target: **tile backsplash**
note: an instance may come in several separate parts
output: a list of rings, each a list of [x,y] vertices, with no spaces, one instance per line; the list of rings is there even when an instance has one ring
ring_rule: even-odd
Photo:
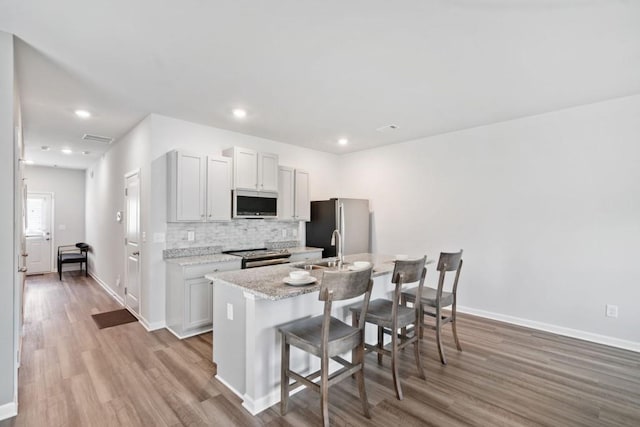
[[[298,222],[294,221],[283,221],[252,219],[240,220],[222,222],[198,223],[167,223],[166,240],[166,250],[212,246],[221,247],[221,250],[248,249],[265,247],[270,248],[285,248],[299,245]],[[188,232],[193,232],[195,238],[192,242],[188,240]]]

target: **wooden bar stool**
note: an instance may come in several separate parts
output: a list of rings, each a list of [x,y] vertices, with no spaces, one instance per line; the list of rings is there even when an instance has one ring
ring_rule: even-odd
[[[405,284],[418,282],[416,294],[421,295],[426,273],[426,256],[416,260],[396,261],[392,278],[395,288],[392,300],[382,299],[376,299],[369,304],[369,310],[365,313],[358,308],[351,308],[354,325],[364,318],[366,322],[376,325],[378,329],[378,340],[376,345],[365,344],[366,351],[374,351],[378,353],[378,363],[382,362],[382,355],[391,356],[391,366],[396,395],[399,400],[403,400],[403,395],[398,372],[398,364],[399,350],[413,343],[415,359],[419,378],[425,379],[420,357],[420,310],[419,306],[407,307],[406,303],[401,303],[401,293]],[[391,350],[384,348],[384,334],[391,335]]]
[[[441,329],[446,323],[451,323],[454,338],[458,352],[462,350],[457,334],[456,325],[456,314],[457,290],[458,282],[463,263],[462,256],[463,250],[456,253],[441,253],[439,259],[437,269],[440,273],[437,289],[426,287],[422,290],[421,298],[418,294],[418,289],[414,288],[402,293],[402,298],[405,303],[410,302],[419,307],[421,311],[421,316],[420,335],[422,336],[424,327],[436,330],[437,345],[442,365],[447,363],[442,342],[442,334]],[[452,272],[456,271],[451,293],[443,291],[446,272]],[[424,322],[424,316],[435,317],[435,326],[429,323]],[[451,314],[447,316],[443,314],[443,308],[451,305]],[[416,304],[417,299],[422,303]]]
[[[324,426],[329,426],[328,405],[328,388],[338,382],[355,374],[358,384],[364,415],[370,419],[369,405],[367,399],[364,380],[364,319],[356,326],[351,326],[331,316],[332,302],[354,298],[364,294],[362,305],[362,314],[367,312],[373,282],[371,278],[372,267],[363,270],[353,271],[325,271],[322,276],[319,299],[324,302],[324,315],[299,320],[280,327],[279,330],[282,336],[281,385],[281,413],[286,415],[290,390],[304,385],[320,393],[322,417]],[[305,376],[290,370],[290,349],[291,345],[320,358],[320,370]],[[336,361],[343,366],[336,372],[329,374],[329,359]],[[339,355],[353,350],[354,356],[350,363]],[[312,381],[320,376],[319,384]],[[295,379],[294,383],[290,384],[290,378]]]

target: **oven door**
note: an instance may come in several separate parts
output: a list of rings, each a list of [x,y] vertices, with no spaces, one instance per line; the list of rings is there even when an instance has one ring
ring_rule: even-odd
[[[235,190],[233,200],[233,218],[273,218],[277,217],[277,200],[278,194],[270,192],[263,192],[239,190]]]

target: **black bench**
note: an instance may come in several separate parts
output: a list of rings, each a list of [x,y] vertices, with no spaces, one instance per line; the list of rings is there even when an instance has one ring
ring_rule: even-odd
[[[59,274],[59,279],[62,280],[62,265],[70,263],[80,263],[80,268],[82,272],[83,262],[84,264],[85,276],[88,276],[87,261],[87,253],[89,249],[89,245],[81,242],[74,245],[68,245],[58,246],[58,251],[57,266]]]

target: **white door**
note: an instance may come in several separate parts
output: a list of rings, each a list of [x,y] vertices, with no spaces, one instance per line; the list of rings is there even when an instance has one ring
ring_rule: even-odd
[[[27,274],[32,274],[47,273],[52,271],[52,247],[51,234],[52,226],[53,198],[51,193],[27,193],[26,210],[27,208],[25,238],[26,236],[26,252],[28,255],[26,259]]]
[[[140,252],[141,248],[140,229],[140,190],[139,171],[125,175],[125,242],[126,260],[125,283],[125,293],[124,297],[125,305],[132,313],[138,316],[140,308]]]

